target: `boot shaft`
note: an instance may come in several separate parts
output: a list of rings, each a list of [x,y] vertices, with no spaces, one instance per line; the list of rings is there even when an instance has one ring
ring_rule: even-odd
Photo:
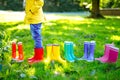
[[[43,60],[44,53],[44,49],[42,48],[34,48],[35,59],[38,60],[36,59],[40,60],[38,59]]]
[[[90,56],[93,56],[94,57],[95,45],[96,45],[95,41],[91,41],[90,44]]]
[[[22,42],[18,42],[18,52],[19,54],[23,54],[23,47]]]
[[[108,58],[110,49],[110,46],[115,46],[112,44],[105,44],[104,57],[107,58]]]
[[[16,42],[12,42],[12,59],[15,59],[16,57]]]
[[[74,54],[73,46],[73,42],[66,41],[64,42],[64,46],[65,56],[66,60],[71,61],[69,62],[74,62],[75,57]]]
[[[53,58],[53,54],[52,49],[53,51],[52,46],[52,44],[47,44],[46,48],[47,50],[47,58],[48,60],[52,60]]]
[[[18,60],[20,61],[21,60],[22,61],[24,59],[23,48],[22,42],[18,42],[18,56],[19,54]]]
[[[91,41],[90,44],[89,53],[87,62],[88,61],[89,62],[90,60],[90,62],[94,60],[94,56],[95,46],[96,45],[95,41]]]
[[[108,59],[107,62],[116,62],[118,58],[119,48],[112,46],[110,46]]]
[[[53,47],[52,51],[53,53],[53,57],[56,61],[59,57],[60,59],[60,46],[57,44],[53,44],[52,49]]]
[[[66,41],[64,44],[65,55],[67,56],[68,55],[72,56],[70,55],[73,51],[73,44],[70,42]]]
[[[66,61],[61,58],[60,51],[60,45],[56,44],[53,44],[52,48],[54,49],[52,49],[53,53],[53,60],[56,60],[61,63],[66,63]]]
[[[90,42],[89,41],[85,41],[84,44],[84,56],[82,56],[86,59],[87,59],[90,51],[89,52],[90,46]]]

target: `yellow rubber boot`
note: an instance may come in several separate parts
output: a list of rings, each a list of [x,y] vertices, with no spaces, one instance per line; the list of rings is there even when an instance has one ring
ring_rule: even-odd
[[[61,63],[65,63],[66,61],[61,58],[60,53],[60,46],[57,44],[53,44],[53,59],[59,61]]]
[[[52,47],[52,44],[47,44],[46,48],[47,50],[47,60],[44,61],[48,63],[53,59]]]

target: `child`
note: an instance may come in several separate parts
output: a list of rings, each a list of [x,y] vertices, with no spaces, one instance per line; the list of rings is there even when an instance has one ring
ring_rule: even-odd
[[[34,42],[35,45],[34,50],[34,56],[32,58],[28,58],[28,62],[30,63],[34,63],[39,62],[42,60],[43,60],[43,55],[44,55],[42,43],[41,32],[41,27],[42,23],[45,19],[42,8],[44,4],[44,0],[25,0],[25,13],[26,13],[24,21],[26,22],[24,23],[30,24],[30,29]]]

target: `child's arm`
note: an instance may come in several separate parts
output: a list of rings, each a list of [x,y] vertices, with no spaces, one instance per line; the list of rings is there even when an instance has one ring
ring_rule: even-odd
[[[44,0],[35,0],[34,6],[33,4],[30,10],[32,14],[33,14],[41,8],[44,4]]]

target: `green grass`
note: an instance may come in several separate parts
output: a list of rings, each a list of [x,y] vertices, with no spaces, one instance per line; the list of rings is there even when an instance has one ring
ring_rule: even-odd
[[[86,61],[76,61],[73,63],[67,62],[66,66],[55,61],[55,64],[51,63],[47,65],[43,62],[31,65],[30,66],[27,62],[27,58],[32,56],[33,54],[34,43],[31,36],[29,28],[29,25],[24,25],[24,23],[22,22],[1,22],[0,25],[0,30],[2,34],[4,31],[4,38],[1,38],[2,44],[3,42],[5,46],[8,46],[8,51],[4,51],[4,57],[5,57],[3,61],[1,61],[2,66],[2,70],[0,72],[0,79],[3,80],[119,80],[120,68],[120,56],[115,64],[100,63],[99,61],[90,62],[90,63]],[[83,51],[83,47],[84,41],[88,41],[95,40],[96,42],[95,54],[95,58],[100,57],[103,55],[104,51],[104,45],[107,43],[114,43],[116,47],[120,48],[120,21],[120,17],[115,17],[107,16],[106,19],[88,19],[84,18],[80,20],[68,19],[61,19],[49,21],[45,23],[43,23],[42,31],[43,43],[45,53],[44,54],[44,58],[46,58],[46,45],[49,44],[55,43],[60,45],[61,50],[60,50],[62,58],[64,59],[64,41],[70,41],[74,42],[75,46],[74,47],[74,53],[76,57],[82,57],[84,52]],[[20,63],[12,62],[11,59],[11,41],[13,41],[13,40],[18,42],[21,41],[23,42],[24,52],[25,58],[24,62]]]

